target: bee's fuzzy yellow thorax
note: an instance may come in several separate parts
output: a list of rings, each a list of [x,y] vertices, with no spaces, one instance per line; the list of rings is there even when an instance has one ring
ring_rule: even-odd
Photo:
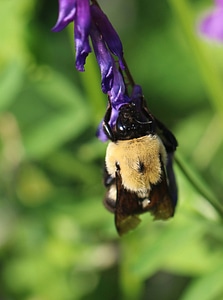
[[[166,152],[162,142],[157,135],[149,135],[138,138],[127,140],[120,140],[115,143],[114,142],[110,142],[107,148],[106,157],[106,166],[109,174],[114,178],[117,167],[117,163],[120,168],[120,172],[122,179],[122,184],[126,189],[145,194],[150,190],[150,184],[156,184],[160,180],[161,170],[161,165],[160,161],[161,159],[165,166],[166,162]]]

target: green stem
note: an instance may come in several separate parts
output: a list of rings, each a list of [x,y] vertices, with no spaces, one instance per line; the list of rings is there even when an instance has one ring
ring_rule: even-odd
[[[128,265],[129,261],[130,260],[123,257],[123,261],[120,265],[121,270],[120,271],[120,276],[119,280],[121,289],[122,296],[121,294],[121,299],[126,300],[130,300],[141,299],[142,297],[144,286],[142,278],[133,274],[132,269],[131,271]],[[122,250],[123,255],[127,255],[132,254],[132,250],[128,249],[126,244]]]
[[[168,0],[173,11],[178,19],[183,31],[187,42],[191,49],[195,59],[197,63],[198,68],[203,79],[206,90],[209,95],[209,99],[216,112],[221,114],[221,117],[223,114],[223,103],[222,99],[223,95],[223,86],[221,78],[215,63],[212,60],[209,54],[199,40],[196,33],[196,27],[194,23],[192,10],[189,4],[186,0]]]

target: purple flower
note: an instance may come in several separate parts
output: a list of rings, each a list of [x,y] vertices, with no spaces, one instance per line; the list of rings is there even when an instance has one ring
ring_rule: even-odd
[[[113,57],[112,54],[116,55],[119,59],[119,64],[122,69],[124,69],[123,56],[123,49],[121,41],[118,36],[118,35],[114,29],[106,16],[98,6],[92,4],[91,9],[92,22],[91,24],[90,35],[92,43],[96,57],[101,73],[101,85],[102,91],[108,95],[111,101],[115,106],[115,103],[118,98],[120,99],[120,94],[123,94],[125,90],[125,86],[123,81],[122,76],[118,70]]]
[[[65,28],[69,23],[74,22],[75,41],[76,55],[76,68],[80,71],[84,71],[84,67],[86,58],[91,51],[89,43],[89,38],[90,30],[94,32],[96,31],[95,28],[97,28],[98,33],[101,37],[101,46],[98,45],[98,49],[104,44],[109,50],[113,54],[118,57],[120,66],[124,70],[123,55],[123,49],[121,41],[118,35],[113,27],[107,17],[97,5],[93,4],[90,6],[89,0],[59,0],[59,14],[58,19],[56,25],[51,29],[54,31],[59,31]],[[96,45],[94,40],[92,42]],[[94,35],[92,32],[93,38],[94,39]],[[97,42],[99,43],[98,39],[97,37]]]
[[[121,106],[131,101],[131,97],[127,96],[127,88],[123,78],[122,70],[124,70],[125,66],[123,56],[123,49],[121,41],[118,35],[107,17],[97,4],[90,5],[89,0],[59,0],[59,16],[56,24],[52,30],[55,31],[59,31],[65,28],[69,23],[74,22],[75,41],[76,53],[76,68],[80,71],[84,71],[85,60],[87,56],[91,51],[89,43],[89,37],[91,38],[92,44],[101,73],[101,88],[104,93],[107,94],[112,107],[110,120],[109,122],[112,127],[115,125]],[[98,135],[101,140],[108,140],[100,126],[98,131]],[[118,59],[119,65],[115,62],[115,55]]]
[[[84,66],[86,58],[91,51],[89,43],[89,34],[91,21],[89,0],[59,0],[59,14],[58,19],[56,25],[51,29],[54,31],[59,31],[65,28],[69,23],[74,22],[75,39],[76,55],[76,68],[80,71],[84,71]]]
[[[215,0],[215,8],[208,13],[201,21],[199,25],[199,29],[200,33],[207,37],[207,38],[218,41],[223,42],[223,0]]]

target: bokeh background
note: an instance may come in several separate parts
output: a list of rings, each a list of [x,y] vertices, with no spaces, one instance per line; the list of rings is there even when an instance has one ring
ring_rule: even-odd
[[[177,162],[175,168],[179,189],[179,201],[175,217],[167,222],[154,222],[149,214],[142,215],[142,224],[134,231],[120,239],[117,235],[114,225],[113,215],[106,211],[102,203],[105,191],[102,179],[106,143],[100,142],[95,136],[96,129],[105,112],[107,98],[100,92],[100,76],[93,54],[87,59],[86,72],[80,75],[73,66],[75,60],[72,26],[60,33],[50,32],[57,19],[58,5],[57,0],[0,0],[0,233],[0,300],[41,300],[112,299],[223,300],[223,229],[222,225],[223,145],[223,45],[204,40],[197,34],[196,25],[200,15],[214,4],[206,0],[127,0],[99,1],[102,7],[119,33],[124,45],[125,58],[136,82],[142,86],[151,111],[175,133],[179,143]]]

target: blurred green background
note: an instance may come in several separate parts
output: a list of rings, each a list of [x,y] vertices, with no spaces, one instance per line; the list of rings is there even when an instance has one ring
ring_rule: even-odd
[[[134,231],[120,239],[117,235],[114,225],[113,215],[106,211],[102,204],[105,191],[102,180],[104,158],[106,146],[95,137],[97,126],[104,114],[106,105],[106,97],[101,94],[99,72],[92,54],[87,60],[86,73],[79,74],[74,67],[75,54],[71,27],[57,34],[50,31],[57,19],[58,5],[57,0],[0,0],[0,7],[0,186],[0,300],[53,300],[100,299],[219,300],[223,299],[223,230],[222,225],[223,145],[222,141],[223,123],[223,46],[202,40],[196,33],[196,22],[200,13],[212,5],[213,1],[159,0],[127,0],[99,1],[102,7],[119,33],[124,45],[125,56],[135,81],[142,86],[151,111],[174,132],[179,142],[178,163],[175,167],[179,190],[179,201],[175,217],[167,222],[153,222],[149,214],[142,215],[142,224]]]

